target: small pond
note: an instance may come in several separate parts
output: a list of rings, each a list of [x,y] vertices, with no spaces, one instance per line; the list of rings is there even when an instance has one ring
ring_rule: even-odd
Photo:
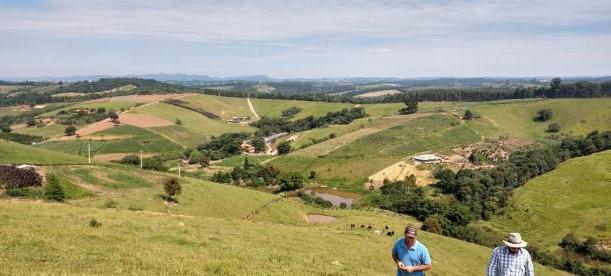
[[[320,197],[325,200],[329,201],[335,206],[340,206],[341,203],[345,203],[348,208],[351,208],[353,202],[357,201],[360,196],[359,194],[355,193],[348,192],[335,190],[328,188],[308,188],[303,191],[308,195]]]

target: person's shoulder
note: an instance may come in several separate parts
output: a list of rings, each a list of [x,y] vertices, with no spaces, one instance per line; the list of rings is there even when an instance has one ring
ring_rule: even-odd
[[[521,248],[522,253],[526,255],[526,256],[530,258],[531,257],[529,251],[525,248]]]
[[[495,254],[501,252],[503,251],[501,250],[503,250],[505,246],[501,245],[503,246],[499,246],[493,249],[493,254]]]
[[[420,249],[428,251],[427,247],[421,242],[417,240],[416,243],[416,247],[420,248]]]
[[[401,245],[399,244],[404,243],[404,238],[399,238],[394,242],[395,246]]]

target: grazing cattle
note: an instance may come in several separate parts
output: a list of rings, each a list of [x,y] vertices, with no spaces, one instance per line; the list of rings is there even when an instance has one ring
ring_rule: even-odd
[[[390,228],[387,226],[385,226],[385,230],[388,230]]]
[[[393,237],[394,235],[394,231],[389,231],[387,234],[388,237]]]
[[[364,228],[366,226],[364,225],[360,225],[361,228]]]
[[[369,230],[373,229],[372,228],[372,226],[370,225],[366,228]]]
[[[350,226],[352,230],[353,229],[355,228],[355,224],[351,224]]]
[[[380,235],[381,233],[381,231],[380,230],[376,230],[375,232],[374,230],[374,233]]]

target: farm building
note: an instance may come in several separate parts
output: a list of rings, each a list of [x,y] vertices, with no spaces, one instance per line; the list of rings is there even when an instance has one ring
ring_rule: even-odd
[[[412,157],[412,160],[419,162],[426,163],[432,163],[441,162],[442,160],[443,159],[439,156],[435,154],[420,154],[422,155],[417,155]]]
[[[255,147],[248,143],[244,142],[240,145],[242,152],[250,153],[254,153],[255,151]]]

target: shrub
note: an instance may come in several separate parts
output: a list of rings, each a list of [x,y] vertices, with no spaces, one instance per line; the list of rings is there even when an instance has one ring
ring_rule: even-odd
[[[316,171],[310,171],[309,178],[310,179],[315,179],[317,175]]]
[[[276,182],[279,186],[280,189],[279,192],[285,191],[289,191],[299,189],[303,187],[304,183],[304,179],[300,174],[294,173],[290,173],[292,174],[284,173],[286,174],[281,174],[277,177]]]
[[[280,154],[281,155],[290,153],[292,148],[290,143],[286,141],[279,143],[278,148],[277,146],[278,154]]]
[[[51,175],[47,175],[47,184],[45,188],[45,198],[61,202],[65,200],[65,194],[59,182],[59,179],[53,174],[49,174]]]
[[[329,136],[330,139],[333,139],[337,137],[336,133],[330,133]]]
[[[466,110],[463,116],[464,121],[465,120],[469,120],[473,119],[474,115],[472,111],[470,110]]]
[[[15,188],[20,188],[32,186],[41,186],[42,182],[42,177],[37,172],[32,169],[20,169],[16,167],[7,165],[0,165],[0,188],[8,189]]]
[[[64,132],[66,136],[71,136],[75,135],[76,131],[77,130],[75,126],[71,125],[65,128]]]
[[[102,226],[102,225],[103,224],[95,219],[91,219],[89,222],[89,226],[93,228],[98,228]]]
[[[163,161],[160,157],[156,156],[151,157],[143,159],[143,169],[150,170],[162,171],[166,171],[167,169],[163,163]]]
[[[134,154],[130,154],[125,156],[119,161],[119,163],[133,165],[139,165],[140,163],[140,159],[138,155]]]
[[[1,133],[0,134],[0,139],[2,139],[18,143],[29,145],[34,143],[38,143],[44,141],[44,138],[40,136],[36,136],[17,133],[3,132]]]
[[[543,122],[547,121],[552,118],[553,113],[551,109],[541,109],[537,111],[536,116],[532,119],[535,121],[539,122]]]
[[[116,208],[118,205],[119,204],[115,201],[111,199],[109,199],[104,203],[104,207],[107,208]]]
[[[182,188],[179,182],[178,178],[173,177],[165,180],[163,185],[164,189],[170,200],[175,196],[176,196],[181,193],[182,189]]]
[[[346,209],[347,208],[347,204],[345,202],[341,202],[339,206],[341,210],[342,209]]]
[[[555,133],[556,132],[560,131],[560,125],[556,123],[551,123],[553,124],[548,125],[548,127],[546,131],[549,132]]]

